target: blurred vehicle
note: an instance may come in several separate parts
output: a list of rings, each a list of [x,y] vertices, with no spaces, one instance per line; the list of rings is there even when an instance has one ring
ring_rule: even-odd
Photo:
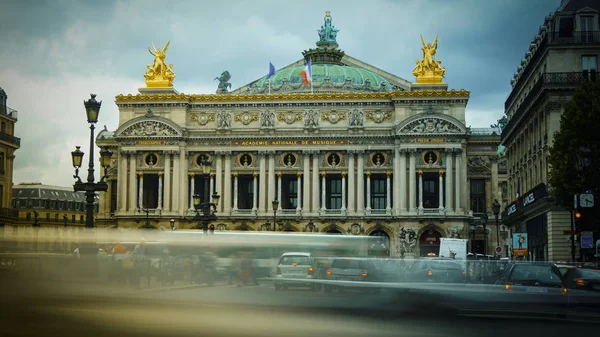
[[[397,259],[388,258],[384,259],[374,259],[372,262],[375,266],[380,277],[380,282],[400,282],[403,280],[407,267],[407,262],[402,259]]]
[[[276,274],[274,285],[276,290],[286,289],[289,287],[307,287],[312,289],[316,289],[316,283],[302,280],[313,280],[316,267],[315,257],[310,253],[304,252],[289,252],[282,255],[277,265]]]
[[[577,268],[574,265],[558,264],[556,265],[559,270],[560,271],[562,276],[564,277],[567,272],[571,269]]]
[[[420,258],[411,265],[406,272],[404,278],[406,282],[422,282],[445,283],[462,283],[466,280],[465,276],[466,274],[461,264],[450,258]]]
[[[564,283],[567,288],[572,289],[584,290],[600,292],[600,270],[570,267],[564,275]]]
[[[567,291],[560,271],[557,266],[551,263],[540,263],[533,262],[529,263],[514,263],[496,280],[495,285],[502,286],[509,292],[548,294],[556,294],[565,295]]]
[[[336,258],[332,261],[330,269],[326,272],[325,280],[364,282],[377,282],[382,281],[378,270],[370,259],[358,258],[347,258]],[[337,285],[328,283],[323,285],[324,292],[330,292],[334,289],[351,289],[354,287],[350,284],[341,284]],[[379,291],[380,289],[376,288],[376,289],[371,288],[371,290]]]

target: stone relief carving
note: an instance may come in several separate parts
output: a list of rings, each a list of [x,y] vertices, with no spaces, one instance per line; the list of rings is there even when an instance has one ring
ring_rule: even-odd
[[[401,129],[398,133],[462,133],[459,127],[448,121],[438,118],[433,117],[429,118],[425,118],[414,121],[408,124]]]
[[[479,156],[473,156],[468,158],[467,166],[470,173],[471,172],[480,172],[478,173],[485,172],[491,172],[490,164],[486,159],[485,157]]]
[[[412,229],[405,229],[402,227],[398,235],[398,242],[396,248],[398,253],[403,257],[406,253],[413,254],[415,246],[416,246],[417,238],[416,232]]]
[[[323,112],[321,115],[321,120],[330,122],[332,124],[336,124],[340,121],[342,120],[346,120],[346,114],[342,112],[339,112],[335,110],[333,110],[329,112]]]
[[[225,111],[219,111],[217,115],[217,127],[222,129],[226,129],[231,128],[231,111],[227,110],[228,111],[223,110]]]
[[[449,229],[449,234],[450,238],[456,238],[460,239],[461,237],[462,232],[462,228],[461,228],[457,226]]]
[[[176,130],[170,126],[164,123],[157,121],[142,121],[144,122],[139,122],[131,126],[124,130],[121,134],[123,136],[174,136],[178,135]]]
[[[244,112],[236,112],[234,115],[234,119],[236,122],[240,122],[244,125],[247,125],[253,122],[258,120],[258,112],[242,111]]]
[[[364,110],[361,108],[354,108],[349,111],[349,125],[352,126],[356,127],[363,126],[364,122]]]
[[[190,122],[196,123],[200,125],[206,125],[210,122],[214,122],[215,120],[215,114],[213,113],[208,113],[202,112],[204,113],[190,113],[189,118]]]
[[[364,233],[364,228],[358,223],[353,223],[348,229],[348,234],[357,235],[365,234]]]
[[[376,123],[382,123],[382,122],[391,120],[391,113],[392,112],[388,111],[374,110],[376,111],[368,111],[366,114],[366,118]]]
[[[317,128],[319,125],[319,110],[315,109],[308,109],[304,110],[304,126],[310,128]]]
[[[261,111],[260,116],[260,126],[262,127],[266,127],[270,128],[275,126],[275,112],[272,110],[267,110],[269,109]]]
[[[278,121],[283,121],[288,124],[293,124],[294,122],[302,120],[302,113],[300,112],[288,111],[286,112],[279,112],[277,117]]]

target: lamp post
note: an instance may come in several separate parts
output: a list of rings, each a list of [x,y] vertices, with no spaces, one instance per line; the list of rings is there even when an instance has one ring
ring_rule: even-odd
[[[482,215],[482,219],[481,219],[483,227],[484,246],[484,256],[487,256],[487,232],[486,228],[488,219],[487,210],[484,210],[484,212]]]
[[[208,225],[210,221],[216,220],[216,211],[220,197],[216,192],[213,193],[212,198],[212,202],[208,201],[211,197],[209,188],[210,180],[210,174],[212,163],[209,159],[205,158],[202,162],[202,166],[204,181],[204,189],[203,198],[201,198],[199,194],[194,194],[193,199],[194,207],[196,211],[196,215],[195,220],[199,222],[195,228],[202,227],[204,234],[208,234]]]
[[[476,227],[474,223],[471,223],[470,226],[469,230],[471,235],[471,252],[475,257],[474,248],[474,243]]]
[[[493,213],[495,217],[497,233],[497,247],[500,247],[499,238],[500,238],[499,233],[499,218],[500,210],[501,206],[497,199],[495,199],[492,205]]]
[[[84,191],[86,198],[86,221],[85,226],[88,230],[94,227],[94,204],[96,192],[107,192],[108,186],[105,180],[108,175],[108,168],[110,165],[112,154],[109,150],[104,149],[100,152],[101,158],[101,165],[104,169],[104,174],[99,182],[95,182],[94,171],[94,137],[95,123],[97,123],[100,109],[102,103],[95,100],[96,95],[91,93],[91,98],[84,102],[88,122],[90,125],[90,148],[89,163],[87,181],[83,183],[79,175],[79,170],[81,167],[84,154],[80,149],[80,146],[76,146],[76,150],[71,153],[72,157],[72,163],[75,169],[75,174],[73,177],[77,180],[74,185],[74,191]]]
[[[272,205],[274,214],[273,227],[273,231],[276,231],[276,223],[277,223],[276,219],[279,202],[276,198],[275,200],[272,201]]]
[[[175,223],[175,219],[171,218],[170,221],[170,225],[171,231],[174,231]]]

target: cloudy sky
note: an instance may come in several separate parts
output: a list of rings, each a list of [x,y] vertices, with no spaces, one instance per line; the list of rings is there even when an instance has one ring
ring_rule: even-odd
[[[21,147],[15,155],[14,182],[38,181],[48,184],[69,186],[73,183],[70,153],[79,144],[88,153],[88,132],[83,101],[93,92],[103,101],[98,127],[118,128],[118,111],[113,99],[117,94],[137,93],[137,89],[144,86],[143,74],[153,59],[147,50],[151,43],[161,47],[171,39],[166,62],[174,64],[175,88],[182,93],[214,93],[217,84],[212,80],[224,70],[229,70],[234,89],[267,74],[269,59],[278,69],[302,58],[302,51],[315,46],[326,9],[331,11],[333,23],[339,30],[338,43],[347,54],[413,82],[412,72],[415,60],[422,58],[419,33],[428,41],[439,35],[438,58],[443,61],[449,88],[471,90],[471,98],[467,107],[467,125],[485,128],[502,116],[504,101],[510,90],[510,79],[545,17],[559,6],[560,0],[365,0],[315,1],[256,0],[250,1],[169,0],[93,1],[58,0],[3,0],[0,12],[0,86],[8,93],[8,105],[19,112],[16,134],[21,140]]]

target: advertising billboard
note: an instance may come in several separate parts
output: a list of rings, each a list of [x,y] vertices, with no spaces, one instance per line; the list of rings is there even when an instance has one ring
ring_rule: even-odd
[[[528,240],[527,233],[513,233],[513,243],[512,241],[513,249],[513,256],[517,257],[520,256],[528,256]]]

